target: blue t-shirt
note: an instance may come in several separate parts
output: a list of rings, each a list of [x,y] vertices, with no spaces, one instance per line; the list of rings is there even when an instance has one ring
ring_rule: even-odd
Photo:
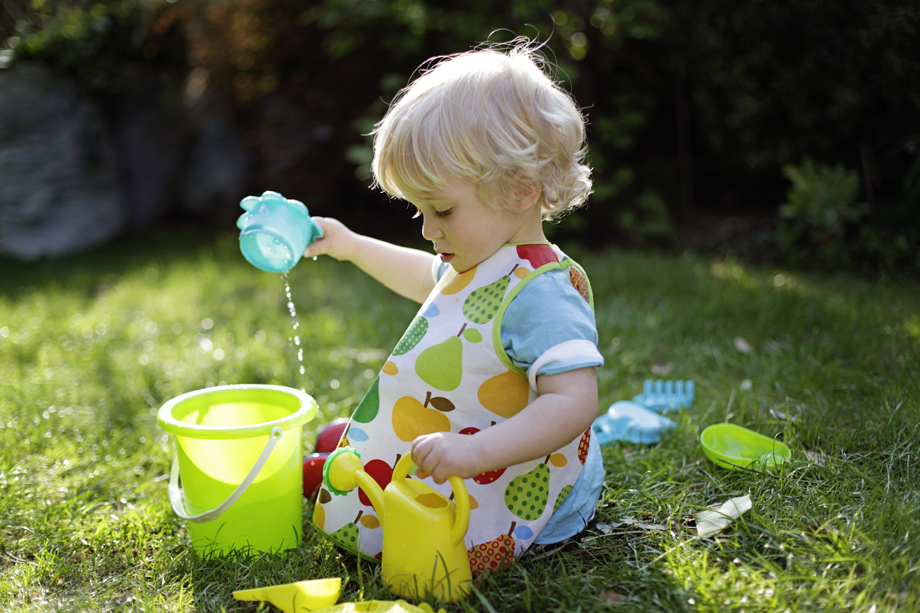
[[[536,390],[536,376],[557,374],[581,368],[603,366],[604,360],[597,348],[598,337],[593,309],[571,283],[567,269],[547,271],[530,282],[515,297],[502,318],[501,336],[502,344],[508,356],[516,366],[525,370],[531,385]],[[593,517],[604,479],[602,459],[596,437],[592,436],[584,467],[572,490],[534,542],[540,545],[557,543],[580,532]],[[449,264],[441,263],[433,270],[436,282],[446,272]]]

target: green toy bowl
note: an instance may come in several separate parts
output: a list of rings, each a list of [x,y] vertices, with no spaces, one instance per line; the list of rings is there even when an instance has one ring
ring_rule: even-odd
[[[791,458],[791,451],[785,444],[743,427],[732,424],[722,423],[707,427],[702,433],[700,438],[704,453],[716,465],[735,470],[739,470],[754,465],[774,467],[784,463]]]

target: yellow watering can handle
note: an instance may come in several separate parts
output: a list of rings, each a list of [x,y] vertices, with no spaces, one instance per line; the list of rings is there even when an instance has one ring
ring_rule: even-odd
[[[451,543],[456,544],[462,541],[467,531],[469,525],[470,509],[470,504],[468,492],[462,479],[456,476],[453,476],[448,479],[453,489],[456,507],[455,523],[452,528],[451,535]]]
[[[451,531],[450,540],[451,544],[456,544],[462,541],[467,531],[469,525],[470,505],[468,492],[462,479],[456,475],[448,478],[454,493],[454,499],[456,510],[454,524]],[[409,453],[400,458],[394,469],[392,477],[394,481],[405,478],[410,468],[416,464]]]

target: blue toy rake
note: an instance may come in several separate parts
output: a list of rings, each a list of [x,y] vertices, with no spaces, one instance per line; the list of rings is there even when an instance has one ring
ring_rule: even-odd
[[[650,444],[659,442],[663,433],[676,427],[675,423],[661,414],[676,411],[691,406],[694,393],[694,381],[681,381],[645,380],[644,385],[644,393],[634,397],[633,401],[620,401],[613,404],[605,414],[596,418],[592,425],[592,429],[599,443],[606,444],[615,441]]]
[[[667,413],[692,406],[694,392],[694,382],[690,381],[652,380],[644,381],[644,393],[634,397],[633,402],[660,413]]]

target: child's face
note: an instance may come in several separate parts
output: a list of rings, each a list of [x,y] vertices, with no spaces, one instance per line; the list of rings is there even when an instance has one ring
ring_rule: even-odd
[[[423,217],[422,233],[424,238],[432,242],[434,249],[443,262],[447,262],[458,272],[465,272],[491,256],[504,244],[546,240],[543,233],[539,207],[534,206],[505,209],[495,209],[482,202],[477,195],[476,186],[465,182],[455,182],[443,190],[422,201],[413,203]]]

